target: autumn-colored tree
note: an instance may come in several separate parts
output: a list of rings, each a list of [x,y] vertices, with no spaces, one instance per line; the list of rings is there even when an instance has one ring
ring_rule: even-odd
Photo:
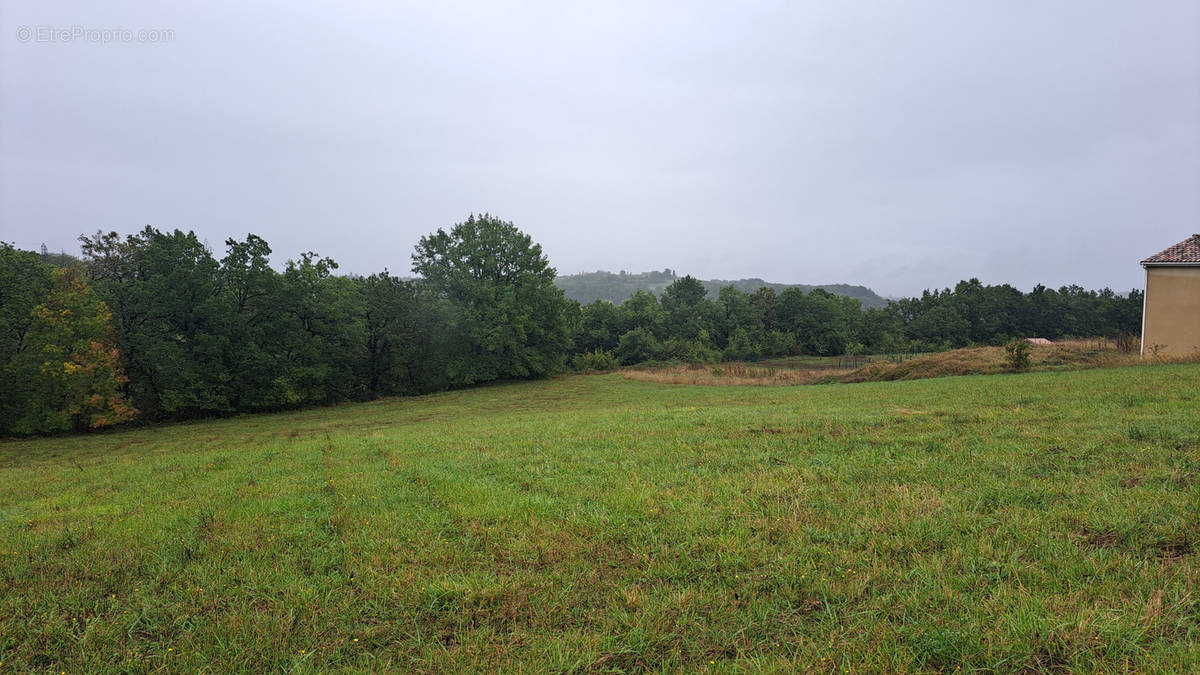
[[[53,270],[51,290],[43,302],[32,309],[33,320],[29,330],[29,346],[19,370],[34,382],[34,393],[22,416],[14,425],[14,430],[21,433],[42,433],[72,429],[95,428],[132,420],[138,412],[125,402],[121,389],[127,380],[122,370],[111,323],[113,315],[105,303],[96,298],[79,268],[70,267]]]

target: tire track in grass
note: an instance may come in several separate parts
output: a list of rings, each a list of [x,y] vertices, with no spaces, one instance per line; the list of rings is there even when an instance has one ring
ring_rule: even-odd
[[[388,655],[411,668],[428,668],[429,664],[493,658],[503,647],[521,644],[551,626],[547,617],[556,614],[530,597],[545,589],[544,580],[528,570],[491,557],[508,536],[528,532],[524,525],[507,529],[485,514],[472,511],[479,506],[472,491],[463,492],[474,472],[469,468],[447,469],[445,459],[433,460],[423,452],[419,462],[409,461],[411,454],[366,448],[364,454],[386,463],[381,472],[356,464],[363,476],[353,497],[355,530],[351,537],[352,565],[363,565],[362,609],[359,620],[368,646],[388,645]],[[499,512],[526,512],[530,505],[506,504]],[[463,652],[484,650],[470,656]]]
[[[344,498],[339,494],[339,489],[335,479],[332,456],[333,452],[333,443],[328,432],[325,432],[321,455],[322,473],[322,483],[321,492],[325,497],[327,515],[323,515],[319,531],[323,536],[320,550],[328,554],[327,559],[318,565],[315,560],[310,561],[313,574],[319,571],[329,576],[341,571],[346,559],[344,542],[342,536],[343,523],[339,513],[339,500]]]
[[[482,533],[464,518],[458,505],[461,495],[443,483],[436,472],[429,472],[425,452],[418,463],[409,461],[410,452],[397,451],[391,439],[369,441],[336,454],[345,461],[330,467],[336,483],[346,562],[346,578],[353,605],[347,608],[348,659],[364,667],[427,670],[434,663],[466,663],[493,658],[501,646],[521,641],[519,624],[524,613],[509,601],[527,595],[527,590],[508,584],[509,577],[494,570],[478,556],[482,550],[471,537]],[[406,433],[403,440],[413,442],[411,435]]]
[[[488,628],[525,635],[536,641],[546,635],[573,635],[592,646],[574,655],[588,662],[616,646],[631,647],[649,663],[672,663],[669,650],[706,653],[715,647],[686,640],[670,628],[683,616],[710,624],[716,632],[730,617],[710,615],[706,608],[680,605],[659,570],[651,572],[663,550],[650,548],[663,533],[654,534],[654,510],[644,513],[642,499],[616,492],[604,504],[580,511],[589,494],[594,497],[607,491],[570,489],[558,480],[563,471],[518,473],[526,461],[538,462],[542,454],[529,452],[502,460],[490,456],[474,461],[457,456],[426,461],[409,472],[431,498],[444,506],[451,518],[444,536],[472,554],[438,580],[438,602],[445,622],[466,621],[472,631],[482,622]],[[622,619],[618,625],[599,619],[615,604]],[[652,476],[648,484],[638,483],[635,490],[656,492]],[[508,449],[514,439],[500,439],[490,445]],[[719,597],[720,591],[699,589],[707,597]],[[632,531],[647,528],[647,540]],[[673,522],[669,532],[674,534],[682,523]],[[617,521],[633,528],[614,528]],[[478,642],[478,636],[467,630],[466,635]],[[525,605],[512,601],[519,595]]]
[[[342,572],[346,556],[337,519],[337,487],[332,468],[332,439],[292,435],[258,453],[253,474],[234,491],[238,499],[220,514],[228,520],[228,530],[220,529],[222,549],[213,561],[205,587],[211,586],[223,595],[221,608],[193,639],[210,644],[225,643],[243,656],[243,665],[250,670],[287,670],[317,667],[336,657],[337,623],[349,603]],[[286,462],[271,463],[272,457],[286,457]],[[247,642],[247,634],[259,636]]]
[[[274,570],[270,585],[262,590],[268,595],[254,599],[254,605],[271,616],[261,623],[262,629],[274,632],[267,647],[260,651],[260,659],[252,662],[253,669],[302,669],[330,667],[343,663],[345,658],[344,621],[354,602],[355,594],[351,575],[347,573],[347,549],[345,541],[345,519],[342,513],[342,486],[338,476],[335,445],[326,430],[323,435],[299,446],[310,445],[312,452],[288,452],[297,460],[310,459],[311,474],[298,463],[295,469],[278,478],[299,478],[291,492],[280,494],[269,503],[276,511],[280,529],[277,543],[267,545],[266,557],[255,556],[259,564],[269,564]],[[319,485],[313,485],[313,478],[319,479]],[[280,484],[281,492],[288,484]]]
[[[331,663],[374,669],[428,669],[428,663],[470,641],[459,633],[454,619],[456,603],[445,582],[463,567],[453,533],[457,530],[447,498],[434,490],[420,470],[397,470],[401,465],[395,454],[377,446],[381,441],[358,441],[349,435],[342,446],[327,438],[322,451],[323,491],[330,499],[328,535],[338,543],[340,560],[335,574],[342,597],[338,623],[326,626],[322,641]]]

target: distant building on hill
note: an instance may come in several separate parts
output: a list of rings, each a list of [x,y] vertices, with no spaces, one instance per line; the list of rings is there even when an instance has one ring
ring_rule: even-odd
[[[1155,353],[1181,355],[1200,350],[1200,233],[1195,235],[1140,262],[1146,270],[1146,276],[1141,347],[1143,356],[1148,349]]]

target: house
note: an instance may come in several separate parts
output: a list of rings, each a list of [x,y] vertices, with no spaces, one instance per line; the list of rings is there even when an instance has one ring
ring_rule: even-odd
[[[1180,355],[1200,351],[1200,233],[1140,262],[1146,271],[1142,334],[1142,356],[1147,353]]]

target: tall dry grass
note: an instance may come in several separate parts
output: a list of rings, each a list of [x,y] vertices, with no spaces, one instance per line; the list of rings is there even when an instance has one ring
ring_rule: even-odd
[[[977,374],[998,374],[1012,372],[1003,347],[977,347],[960,349],[914,357],[897,363],[881,359],[857,368],[836,368],[836,357],[823,366],[811,363],[796,367],[739,363],[677,365],[625,370],[621,373],[628,379],[673,384],[724,386],[783,386],[838,382],[846,383],[905,380]],[[1120,350],[1115,342],[1105,339],[1095,338],[1059,341],[1049,345],[1031,345],[1029,371],[1074,370],[1168,363],[1200,362],[1200,351],[1185,356],[1145,355]]]
[[[1000,347],[980,347],[961,349],[926,355],[899,363],[892,363],[885,361],[873,363],[840,378],[844,382],[890,381],[977,374],[999,374],[1011,371],[1004,349]],[[1029,371],[1073,370],[1170,363],[1183,363],[1200,362],[1200,352],[1181,356],[1172,356],[1149,354],[1143,356],[1134,351],[1126,352],[1119,350],[1114,342],[1103,339],[1062,340],[1049,345],[1031,345]]]
[[[724,363],[720,364],[691,364],[622,371],[625,378],[636,380],[672,384],[723,386],[784,386],[813,384],[824,381],[830,381],[853,372],[852,368],[784,368],[766,367],[743,363]]]

